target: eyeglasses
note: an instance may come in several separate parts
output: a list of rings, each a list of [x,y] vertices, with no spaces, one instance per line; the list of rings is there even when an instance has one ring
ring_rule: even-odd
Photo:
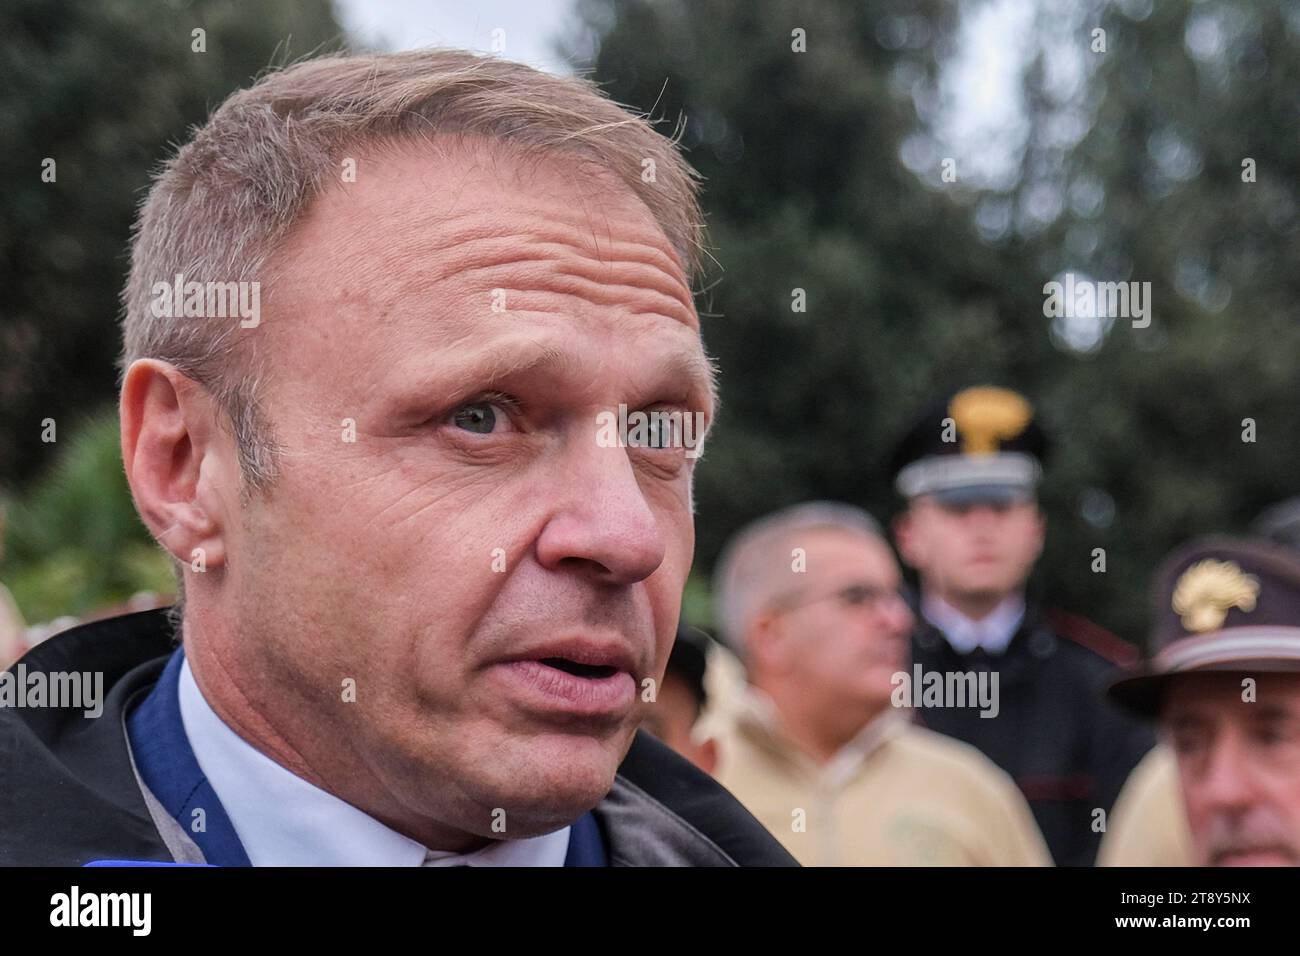
[[[775,610],[780,614],[784,614],[829,600],[836,600],[842,608],[847,610],[878,607],[889,601],[907,602],[898,588],[882,588],[866,583],[853,583],[830,593],[800,601],[798,595],[793,595],[773,603]]]

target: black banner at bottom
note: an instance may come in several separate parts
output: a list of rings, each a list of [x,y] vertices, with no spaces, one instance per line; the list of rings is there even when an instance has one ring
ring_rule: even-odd
[[[302,941],[335,944],[399,932],[440,935],[459,926],[495,941],[517,932],[531,936],[567,926],[584,934],[608,926],[616,931],[675,932],[689,924],[692,940],[717,933],[732,940],[753,932],[842,928],[866,932],[864,939],[942,941],[990,930],[1010,932],[1050,929],[1054,941],[1101,934],[1155,939],[1169,933],[1229,941],[1243,933],[1284,931],[1295,919],[1295,874],[1285,870],[1146,869],[972,870],[968,869],[612,870],[569,869],[549,873],[474,867],[409,870],[307,869],[225,869],[162,867],[0,870],[7,936],[14,941],[49,934],[83,943],[151,938],[180,943],[260,942],[271,929]]]

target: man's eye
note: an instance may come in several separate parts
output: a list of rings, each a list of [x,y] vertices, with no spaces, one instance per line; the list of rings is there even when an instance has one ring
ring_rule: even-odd
[[[867,586],[858,585],[848,587],[842,590],[839,595],[842,602],[847,606],[856,607],[869,603],[877,597],[878,592],[874,589]]]
[[[660,449],[671,447],[673,437],[671,428],[668,422],[662,419],[656,418],[651,421],[648,429],[646,447]]]
[[[1266,746],[1280,746],[1288,744],[1294,741],[1294,734],[1289,733],[1283,728],[1279,726],[1269,726],[1258,729],[1255,736],[1260,743]]]
[[[488,401],[476,401],[462,406],[453,413],[451,421],[458,428],[478,434],[490,434],[497,429],[498,419],[502,419],[504,424],[505,415],[496,404]]]
[[[628,447],[651,449],[659,449],[668,447],[672,436],[665,420],[657,413],[640,411],[631,413],[628,417],[629,423],[626,443]]]

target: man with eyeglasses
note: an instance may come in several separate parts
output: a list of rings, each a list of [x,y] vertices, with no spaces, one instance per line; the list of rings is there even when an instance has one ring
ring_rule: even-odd
[[[720,734],[718,778],[804,865],[1046,865],[1049,856],[1028,807],[1010,779],[971,747],[916,726],[908,708],[895,706],[899,677],[909,670],[908,641],[914,617],[900,593],[899,569],[876,523],[864,511],[845,504],[814,502],[786,508],[744,527],[728,544],[715,570],[715,617],[730,645],[745,663],[747,683]]]
[[[919,715],[927,727],[972,744],[1014,778],[1029,803],[1058,865],[1092,865],[1105,828],[1106,818],[1127,776],[1154,741],[1149,729],[1104,699],[1105,684],[1117,667],[1136,661],[1135,649],[1082,618],[1049,613],[1026,599],[1026,583],[1044,545],[1045,522],[1035,497],[1048,442],[1027,399],[1011,390],[981,386],[961,390],[930,409],[902,439],[894,458],[895,487],[908,504],[893,526],[900,554],[917,572],[920,584],[919,619],[911,647],[915,661],[927,672],[972,674],[997,683],[1000,698],[996,717],[968,707],[924,709]],[[1088,573],[1092,544],[1078,543],[1080,573]]]

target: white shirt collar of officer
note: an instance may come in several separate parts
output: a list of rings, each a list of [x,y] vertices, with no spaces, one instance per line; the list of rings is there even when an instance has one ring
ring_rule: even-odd
[[[977,647],[992,655],[1003,654],[1023,621],[1026,607],[1023,595],[1017,594],[1006,597],[990,614],[979,620],[971,619],[937,595],[924,594],[921,610],[925,618],[942,633],[954,650],[963,655],[971,654]]]
[[[179,679],[179,703],[184,730],[199,765],[220,800],[253,866],[563,866],[569,846],[570,826],[535,838],[499,841],[469,853],[430,850],[337,797],[300,778],[246,742],[217,716],[202,694],[185,659]]]

